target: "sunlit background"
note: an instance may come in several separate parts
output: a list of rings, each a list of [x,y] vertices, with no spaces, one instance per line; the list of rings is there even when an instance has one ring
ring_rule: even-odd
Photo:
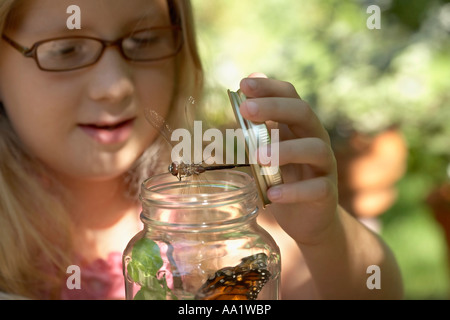
[[[310,103],[329,129],[339,162],[341,178],[340,184],[342,201],[345,208],[383,236],[396,255],[403,273],[407,299],[449,299],[450,286],[446,229],[450,231],[450,8],[450,1],[438,0],[356,0],[350,1],[328,0],[193,0],[201,53],[206,74],[207,95],[199,109],[202,116],[214,126],[225,127],[234,121],[232,112],[227,100],[226,89],[237,90],[241,79],[251,73],[257,71],[294,84],[302,98]],[[377,5],[381,10],[381,29],[370,30],[366,24],[371,14],[366,11],[370,5]]]

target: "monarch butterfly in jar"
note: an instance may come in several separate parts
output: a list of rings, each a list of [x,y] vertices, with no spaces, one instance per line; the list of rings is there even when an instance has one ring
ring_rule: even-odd
[[[202,300],[256,300],[260,292],[272,275],[267,269],[267,255],[263,253],[258,253],[241,259],[241,263],[234,267],[226,267],[219,270],[207,280],[197,292],[195,299]]]

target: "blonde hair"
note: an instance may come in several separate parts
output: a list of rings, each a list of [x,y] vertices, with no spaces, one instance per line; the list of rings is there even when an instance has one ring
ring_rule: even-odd
[[[65,279],[66,268],[70,265],[74,254],[71,237],[73,224],[65,205],[64,194],[54,192],[54,187],[50,188],[45,186],[55,186],[54,181],[42,179],[49,176],[48,171],[36,158],[26,152],[10,123],[0,103],[0,256],[0,292],[32,298],[40,299],[44,298],[57,299]],[[176,18],[180,20],[184,35],[184,45],[177,59],[178,68],[176,90],[172,107],[172,113],[186,101],[186,96],[200,96],[203,82],[203,74],[196,44],[194,22],[190,0],[168,0],[176,11]],[[150,165],[158,156],[158,143],[154,143],[136,162],[124,178],[134,196],[144,178],[148,177]],[[14,12],[14,7],[21,0],[0,0],[0,34],[2,33],[8,20]]]

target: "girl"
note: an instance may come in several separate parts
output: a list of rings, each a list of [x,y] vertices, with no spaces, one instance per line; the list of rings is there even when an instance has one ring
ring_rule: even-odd
[[[186,0],[145,0],[75,1],[82,11],[82,29],[69,30],[66,25],[68,7],[74,4],[74,0],[0,0],[0,98],[1,104],[0,127],[0,188],[0,291],[8,294],[40,299],[80,298],[89,299],[124,298],[120,256],[129,239],[142,228],[139,220],[140,204],[136,195],[142,180],[161,170],[157,167],[168,163],[159,151],[161,143],[145,119],[144,108],[150,106],[162,116],[171,117],[190,95],[197,96],[201,89],[202,73],[197,51],[190,3]],[[311,298],[402,298],[402,287],[399,271],[392,253],[381,240],[346,213],[337,203],[336,166],[328,135],[310,108],[289,83],[268,79],[263,74],[254,74],[240,82],[241,89],[251,99],[242,106],[243,116],[250,120],[279,122],[281,131],[280,156],[285,184],[268,191],[273,205],[260,216],[261,223],[274,237],[282,250],[283,268],[282,296],[286,299]],[[82,271],[82,290],[67,290],[66,271],[69,265],[79,265]],[[369,265],[380,266],[382,285],[381,290],[369,290],[366,285]],[[150,37],[157,37],[158,42],[146,51]]]

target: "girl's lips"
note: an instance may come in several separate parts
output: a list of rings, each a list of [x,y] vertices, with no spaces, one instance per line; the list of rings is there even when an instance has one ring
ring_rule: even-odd
[[[80,129],[96,141],[102,144],[116,144],[125,142],[131,136],[134,119],[132,119],[120,123],[116,125],[109,126],[91,125],[79,125]]]

